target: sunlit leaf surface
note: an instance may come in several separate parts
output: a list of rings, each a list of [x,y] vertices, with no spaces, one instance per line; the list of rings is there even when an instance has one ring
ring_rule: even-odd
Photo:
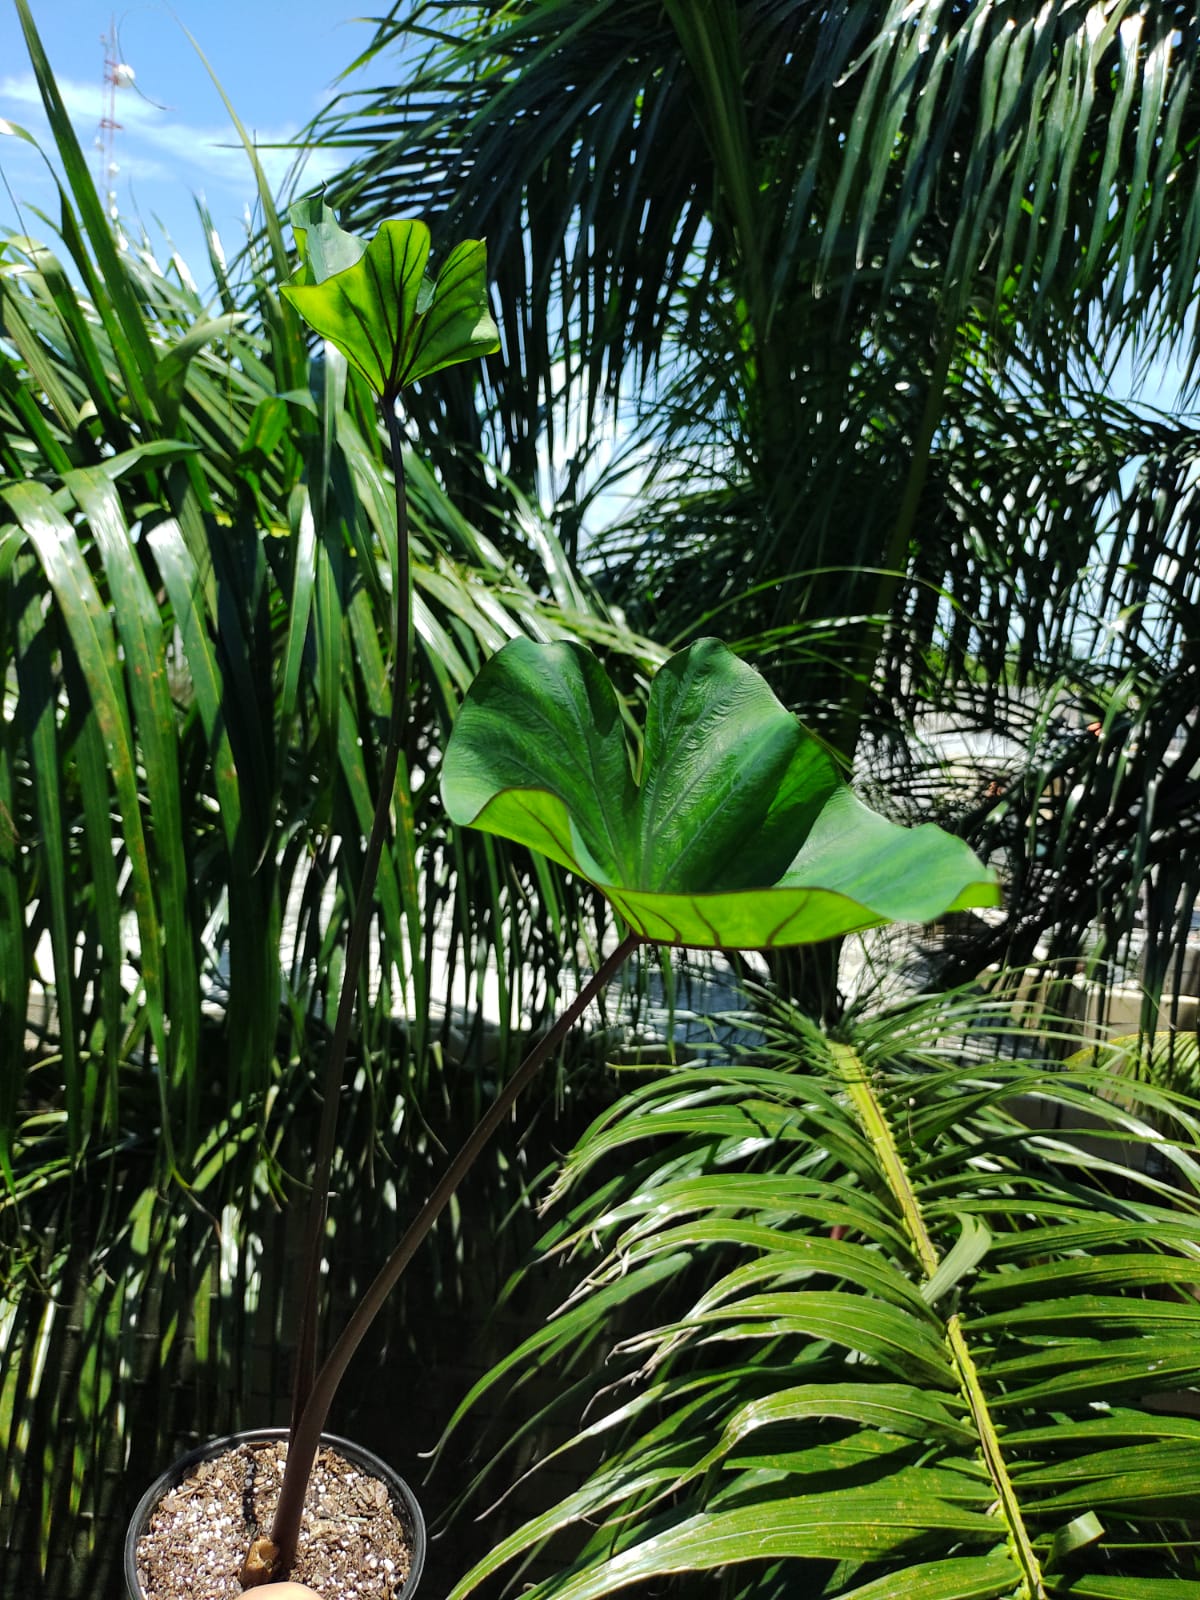
[[[896,920],[927,920],[951,910],[997,903],[996,882],[964,844],[931,825],[906,830],[869,811],[840,780],[834,759],[778,702],[760,675],[711,638],[678,653],[660,669],[651,687],[640,770],[635,778],[616,694],[595,658],[570,643],[542,646],[515,640],[484,668],[467,697],[446,751],[442,786],[451,819],[528,844],[599,886],[636,933],[654,942],[713,948],[768,948],[811,942]]]

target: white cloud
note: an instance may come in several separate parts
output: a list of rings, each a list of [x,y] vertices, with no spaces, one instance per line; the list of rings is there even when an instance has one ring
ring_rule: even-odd
[[[215,184],[231,198],[248,199],[254,195],[254,180],[248,158],[233,124],[195,124],[186,122],[130,91],[118,95],[114,153],[124,178],[182,183],[187,190],[211,190]],[[102,117],[107,114],[107,95],[100,86],[59,78],[58,87],[84,152],[93,152]],[[301,131],[296,123],[261,129],[247,129],[270,187],[277,192],[291,168],[296,152],[288,146]],[[0,78],[0,115],[8,111],[46,143],[50,129],[41,108],[41,98],[32,73]],[[310,152],[305,167],[305,182],[314,186],[333,177],[339,167],[335,152],[318,149]],[[33,107],[38,114],[33,118],[15,115],[17,107]]]

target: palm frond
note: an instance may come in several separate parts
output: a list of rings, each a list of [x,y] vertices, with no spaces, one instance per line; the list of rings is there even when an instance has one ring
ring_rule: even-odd
[[[551,5],[420,0],[394,7],[357,63],[354,84],[320,124],[324,137],[357,151],[337,190],[361,220],[389,215],[402,191],[408,206],[488,234],[506,267],[499,284],[510,360],[523,351],[523,380],[544,383],[555,350],[543,329],[559,326],[568,373],[590,397],[661,356],[672,301],[698,255],[707,285],[731,274],[760,357],[776,316],[801,292],[887,304],[919,261],[938,263],[934,278],[949,328],[975,307],[1060,331],[1095,312],[1112,338],[1133,331],[1167,342],[1183,335],[1200,257],[1200,191],[1189,129],[1195,117],[1197,18],[1191,6],[1089,0],[1048,10],[1034,3],[985,10],[942,0],[914,11],[901,0],[871,0],[835,15],[804,0],[724,0],[701,8],[557,0]],[[402,49],[410,69],[403,83],[358,87],[365,67],[380,77]],[[538,406],[506,408],[536,427]]]
[[[1030,1061],[956,1065],[955,1035],[989,1025],[988,1008],[977,996],[905,1005],[826,1034],[778,1001],[767,1005],[758,1044],[737,1063],[703,1062],[637,1082],[585,1135],[558,1176],[548,1252],[571,1263],[578,1286],[541,1333],[480,1385],[475,1398],[557,1363],[582,1429],[548,1458],[561,1470],[578,1460],[581,1485],[512,1532],[454,1590],[458,1598],[514,1562],[536,1597],[593,1597],[679,1574],[733,1596],[809,1591],[823,1596],[1069,1594],[1182,1594],[1200,1572],[1192,1481],[1200,1472],[1200,1432],[1189,1397],[1200,1381],[1195,1349],[1197,1103],[1094,1070],[1058,1071]],[[486,1471],[503,1479],[539,1445],[541,1419],[532,1417]],[[1172,1134],[1155,1126],[1169,1106]]]
[[[337,195],[362,222],[402,202],[492,239],[505,358],[489,374],[483,423],[472,404],[444,404],[434,420],[447,441],[489,439],[527,492],[546,487],[545,461],[569,460],[548,493],[570,526],[597,437],[613,426],[644,480],[632,506],[584,539],[606,595],[639,629],[681,645],[714,628],[759,656],[783,695],[848,754],[921,743],[930,719],[949,713],[975,743],[995,733],[1011,773],[985,772],[970,804],[941,787],[932,798],[1010,862],[1010,924],[976,951],[978,962],[1086,949],[1099,916],[1105,958],[1118,960],[1143,914],[1150,930],[1144,972],[1157,990],[1186,932],[1196,894],[1189,816],[1195,545],[1189,472],[1191,422],[1116,403],[1110,391],[1123,350],[1143,369],[1175,351],[1189,372],[1188,316],[1199,258],[1194,7],[1104,0],[987,7],[871,0],[837,12],[799,0],[727,0],[701,7],[595,3],[492,5],[431,1],[394,6],[321,133],[358,146]],[[1137,735],[1097,752],[1082,735],[1108,708]],[[908,779],[927,801],[933,775],[926,766]],[[389,82],[395,51],[416,70]],[[1094,835],[1099,871],[1080,870]]]

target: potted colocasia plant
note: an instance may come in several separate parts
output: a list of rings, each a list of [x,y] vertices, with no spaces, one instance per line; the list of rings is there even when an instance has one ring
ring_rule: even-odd
[[[364,966],[380,860],[387,841],[407,719],[412,613],[406,500],[398,405],[403,388],[423,377],[496,349],[499,340],[487,307],[484,245],[468,240],[450,252],[434,282],[425,275],[431,246],[428,229],[418,222],[386,222],[369,245],[340,229],[323,202],[311,199],[292,210],[302,267],[283,294],[326,341],[321,384],[327,395],[344,385],[345,361],[361,372],[380,401],[394,471],[396,540],[393,570],[391,709],[381,764],[381,778],[351,923],[341,991],[323,1074],[323,1106],[311,1177],[291,1430],[247,1436],[217,1441],[172,1466],[139,1502],[126,1539],[125,1571],[130,1600],[184,1600],[185,1596],[235,1593],[297,1570],[341,1593],[345,1576],[334,1574],[321,1540],[310,1538],[296,1568],[305,1496],[315,1466],[324,1479],[322,1504],[328,1512],[342,1498],[360,1521],[365,1509],[390,1513],[385,1541],[363,1556],[372,1586],[354,1591],[391,1597],[414,1592],[424,1556],[424,1527],[417,1501],[400,1479],[360,1449],[320,1437],[329,1402],[315,1397],[319,1285],[338,1105],[352,1031],[358,981]],[[224,1517],[228,1525],[219,1544],[195,1533],[198,1522],[209,1536]],[[216,1508],[219,1484],[232,1501],[233,1513]],[[338,1478],[352,1479],[344,1497],[337,1490]],[[328,1525],[331,1516],[310,1514],[310,1521]]]
[[[313,1166],[293,1410],[287,1438],[219,1443],[178,1465],[146,1497],[130,1532],[129,1600],[178,1600],[266,1584],[284,1600],[292,1575],[321,1586],[302,1537],[302,1519],[315,1463],[328,1501],[328,1456],[340,1450],[367,1502],[388,1501],[413,1546],[409,1564],[370,1550],[367,1594],[408,1597],[419,1575],[423,1534],[415,1501],[381,1468],[323,1433],[338,1384],[366,1331],[417,1248],[523,1089],[640,944],[716,949],[775,948],[807,943],[898,920],[922,920],[997,901],[996,881],[963,843],[930,825],[904,830],[869,810],[854,797],[825,748],[779,703],[762,677],[717,640],[703,639],[668,659],[651,683],[641,744],[632,748],[618,695],[598,661],[579,645],[512,640],[485,665],[466,697],[443,759],[442,786],[448,818],[527,845],[592,883],[609,899],[621,932],[570,1005],[534,1047],[442,1175],[321,1364],[317,1364],[317,1314],[337,1109],[380,854],[386,847],[408,704],[411,605],[398,401],[406,384],[498,347],[487,305],[484,244],[469,240],[453,248],[434,281],[426,280],[429,234],[419,222],[386,222],[369,244],[341,230],[322,203],[310,200],[294,214],[303,267],[284,295],[325,342],[328,362],[349,361],[377,394],[391,445],[396,487],[392,708],[380,791],[348,945],[343,986],[325,1073],[322,1123]],[[257,1454],[255,1470],[271,1487],[249,1520],[234,1506],[238,1552],[191,1590],[157,1588],[147,1532],[172,1494],[198,1508],[230,1450]]]

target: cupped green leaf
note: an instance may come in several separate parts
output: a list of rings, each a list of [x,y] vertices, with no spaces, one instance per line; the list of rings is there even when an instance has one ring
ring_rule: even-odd
[[[500,344],[498,330],[488,308],[486,285],[486,244],[481,240],[465,240],[456,245],[442,265],[427,305],[422,308],[400,380],[402,385],[410,384],[445,367],[496,352]]]
[[[615,692],[597,662],[580,646],[515,639],[483,668],[468,694],[446,751],[442,790],[451,820],[524,843],[580,874],[601,889],[633,929],[651,942],[709,948],[763,948],[805,943],[897,920],[928,920],[947,911],[997,903],[996,881],[964,843],[932,825],[905,830],[867,809],[842,781],[832,756],[778,701],[760,675],[715,639],[703,639],[668,660],[651,685],[640,779],[635,780]]]
[[[298,279],[281,292],[315,331],[336,346],[384,401],[393,401],[403,387],[445,367],[494,352],[499,346],[498,332],[487,305],[486,248],[482,241],[464,240],[451,251],[431,289],[424,278],[430,250],[429,228],[417,220],[386,221],[367,245],[339,228],[324,207],[300,211],[298,237],[305,260]]]

